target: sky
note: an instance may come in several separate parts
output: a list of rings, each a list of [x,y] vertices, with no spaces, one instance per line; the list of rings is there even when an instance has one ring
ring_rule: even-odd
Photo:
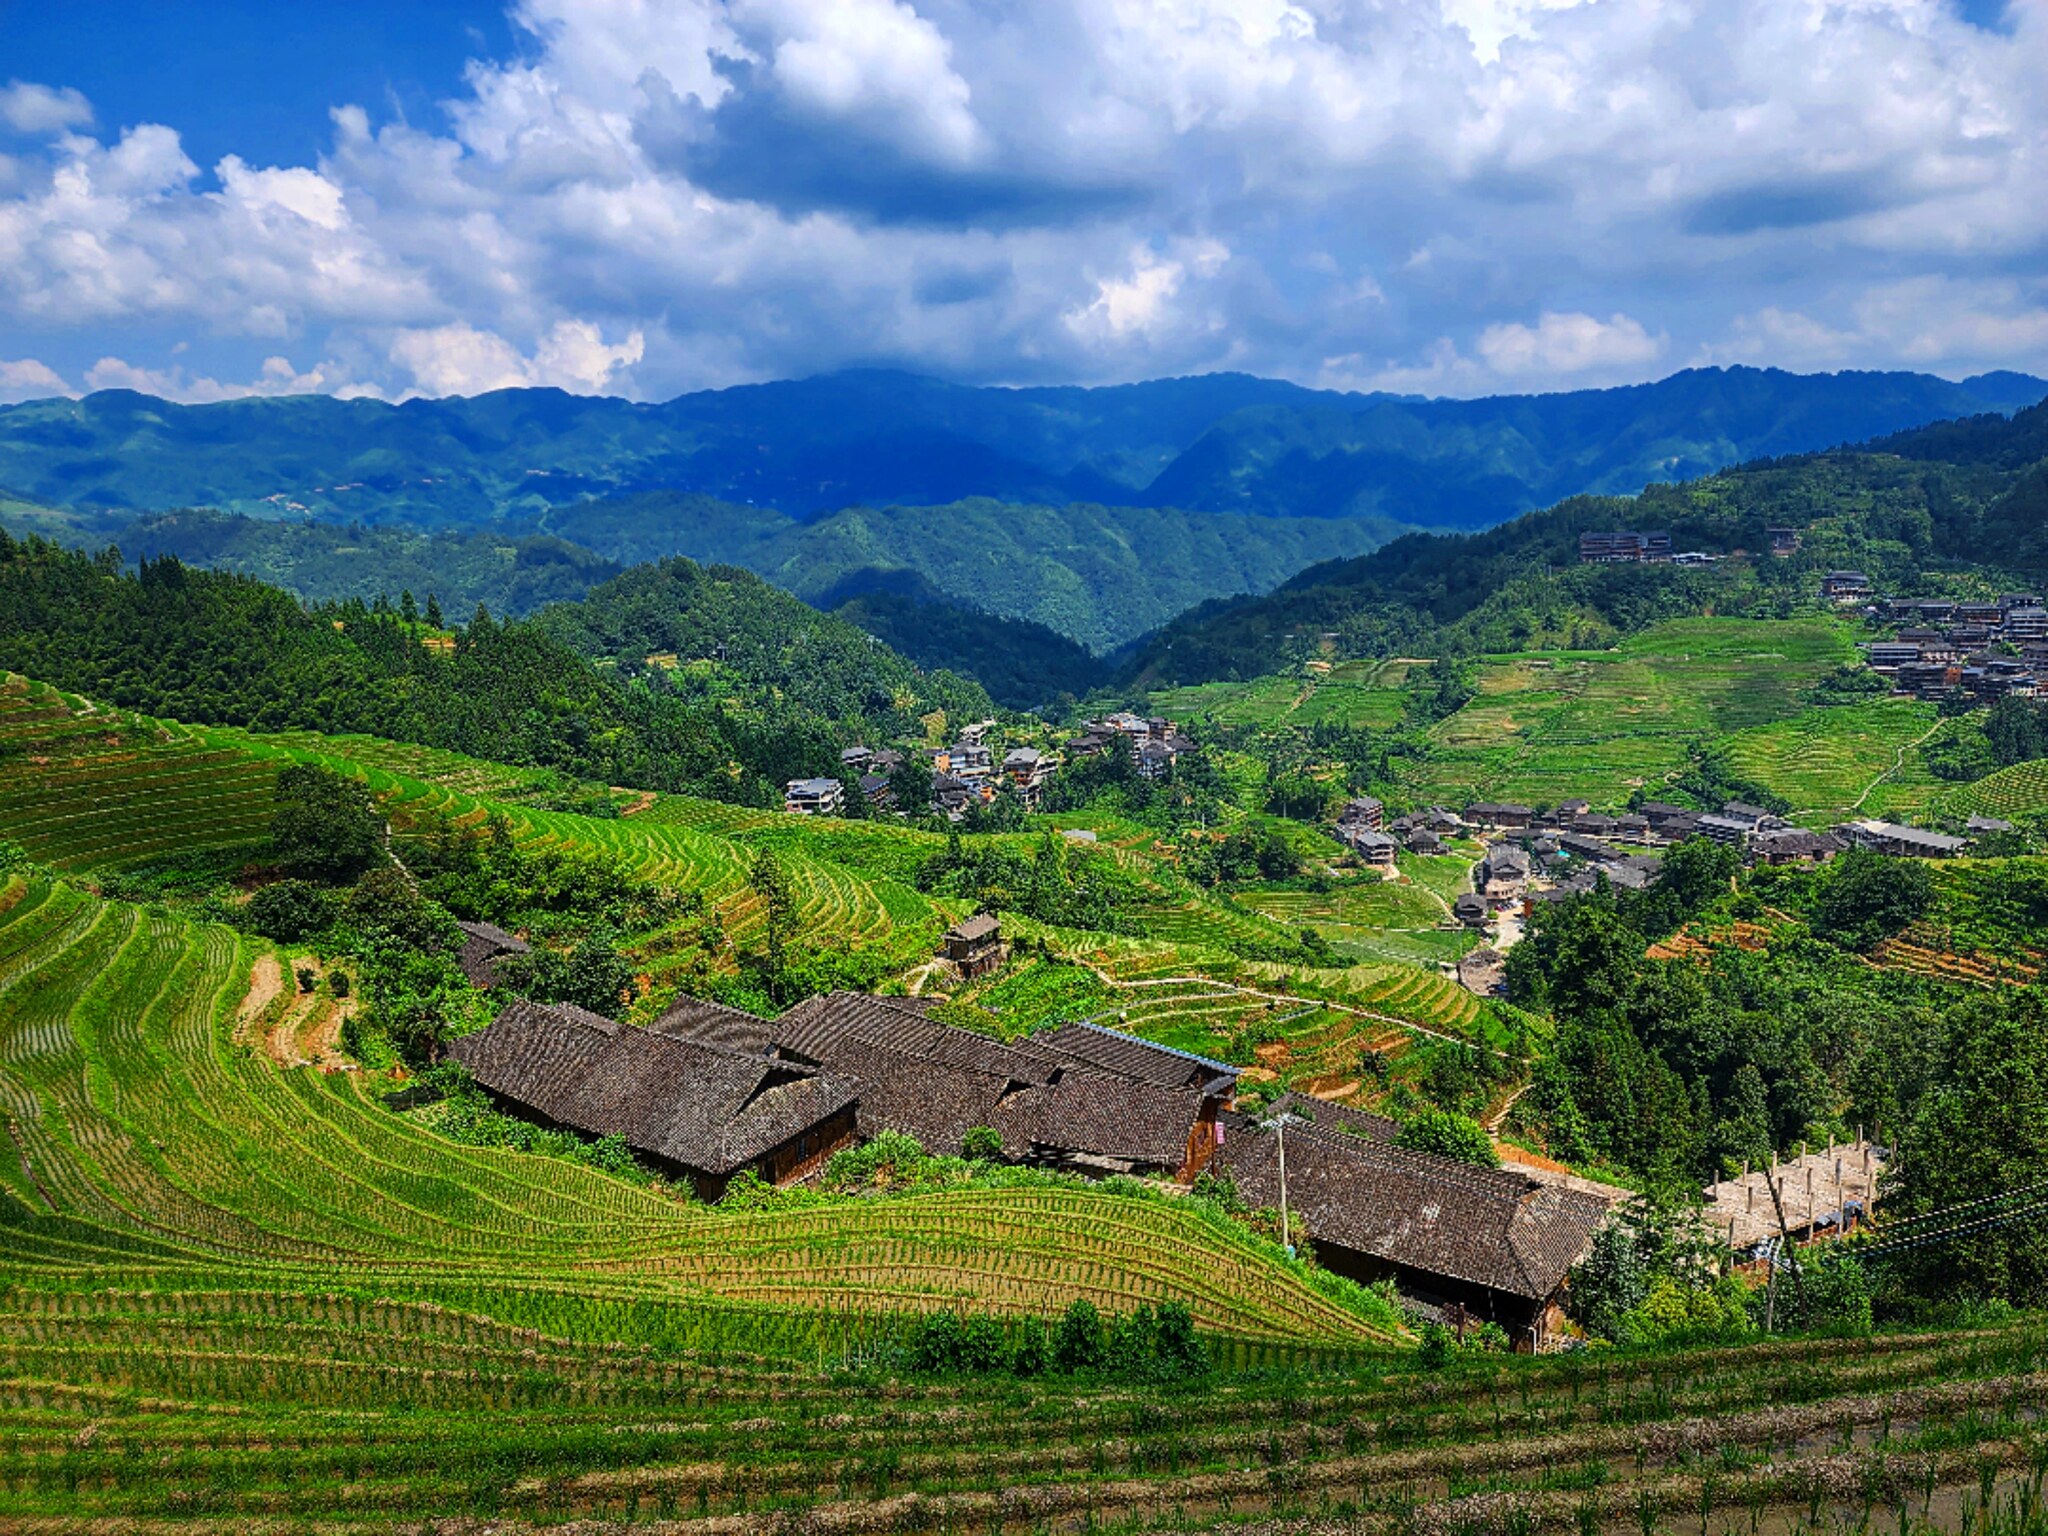
[[[305,391],[396,399],[537,384],[640,398],[859,366],[896,366],[977,384],[1101,383],[1234,369],[1330,388],[1466,395],[1613,385],[1709,364],[2048,373],[2048,0],[516,0],[0,1],[0,402],[126,386],[192,402]]]

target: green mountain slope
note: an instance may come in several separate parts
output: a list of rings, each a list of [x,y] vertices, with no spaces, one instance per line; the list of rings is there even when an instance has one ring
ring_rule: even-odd
[[[1205,598],[1264,591],[1313,561],[1370,550],[1403,529],[1378,518],[1337,520],[1190,513],[1169,508],[1020,504],[977,498],[942,506],[854,507],[808,523],[764,511],[663,492],[561,508],[548,517],[550,529],[625,564],[675,553],[743,565],[789,591],[828,607],[909,573],[951,601],[1044,626],[1098,651],[1113,649]]]
[[[497,621],[485,615],[443,634],[389,610],[355,603],[307,610],[285,593],[246,577],[192,569],[166,557],[129,576],[112,560],[0,534],[0,662],[117,705],[204,723],[363,732],[641,788],[684,789],[746,803],[773,803],[785,779],[833,771],[845,740],[906,733],[931,708],[975,716],[991,706],[980,687],[946,673],[926,674],[851,624],[819,613],[747,572],[672,561],[621,577],[598,610],[558,604],[533,621]]]
[[[1155,685],[1255,676],[1331,648],[1355,655],[1601,645],[1660,619],[1706,612],[1778,614],[1810,599],[1821,573],[1832,566],[1862,567],[1882,589],[1910,584],[1933,572],[1981,570],[1985,580],[2038,580],[2048,573],[2048,476],[2038,462],[2048,451],[2048,406],[2036,406],[2008,420],[1990,415],[1889,437],[1862,448],[1754,463],[1687,483],[1651,486],[1635,498],[1577,498],[1472,535],[1409,535],[1365,556],[1307,569],[1267,596],[1204,605],[1175,620],[1139,646],[1125,674],[1129,681]],[[1733,559],[1717,565],[1580,566],[1576,539],[1584,531],[1625,527],[1670,530],[1677,547],[1727,555],[1762,551],[1770,525],[1800,527],[1802,546],[1792,559]]]

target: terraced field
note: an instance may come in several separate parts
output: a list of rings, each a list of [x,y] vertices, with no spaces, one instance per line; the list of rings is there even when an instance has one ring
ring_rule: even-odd
[[[1399,1533],[1787,1533],[1948,1530],[2033,1536],[2048,1462],[2048,1340],[2039,1324],[1637,1357],[1483,1358],[1436,1376],[1399,1366],[1304,1374],[1235,1370],[1196,1390],[1029,1381],[893,1383],[698,1351],[622,1350],[403,1301],[300,1295],[263,1299],[232,1290],[142,1291],[116,1285],[75,1294],[0,1291],[0,1523],[24,1532],[658,1529],[665,1536],[779,1532],[1170,1530]]]
[[[1936,706],[1916,700],[1883,699],[1857,705],[1810,709],[1795,717],[1732,734],[1725,743],[1725,751],[1737,772],[1788,799],[1806,819],[1818,824],[1850,814],[1878,814],[1870,804],[1882,797],[1886,811],[1910,806],[1915,788],[1931,793],[1936,782],[1910,750],[1940,726]]]
[[[884,825],[797,817],[675,797],[619,794],[635,813],[610,819],[542,809],[520,800],[547,776],[373,739],[261,734],[111,718],[16,679],[0,695],[0,731],[12,731],[16,749],[0,757],[0,838],[18,840],[38,864],[85,874],[173,854],[259,845],[267,833],[275,773],[289,762],[317,763],[364,780],[391,820],[400,845],[427,815],[472,823],[498,812],[527,848],[608,853],[639,878],[703,895],[716,908],[722,931],[743,944],[753,939],[764,916],[746,881],[757,848],[774,847],[798,896],[798,924],[811,941],[888,946],[907,969],[931,955],[940,932],[961,913],[913,888],[917,866],[946,845],[943,836]],[[1149,938],[1136,942],[1072,935],[1068,952],[1091,959],[1111,987],[1149,975],[1200,973],[1235,977],[1245,965],[1225,943],[1288,945],[1292,930],[1256,912],[1234,909],[1188,886],[1154,847],[1151,831],[1097,818],[1100,840],[1093,845],[1154,895],[1136,914]],[[1469,997],[1434,974],[1435,950],[1393,936],[1378,945],[1339,946],[1345,960],[1374,962],[1323,972],[1268,968],[1253,979],[1265,990],[1294,990],[1408,1018],[1424,1028],[1485,1036],[1492,1024]],[[631,944],[657,998],[694,953],[657,933],[634,937]],[[1006,839],[1028,857],[1039,834],[1025,832]]]
[[[1948,792],[1936,803],[1943,813],[1966,816],[1976,814],[2008,819],[2037,815],[2048,810],[2048,758],[2015,764],[1968,785]]]
[[[1403,687],[1412,665],[1402,660],[1356,660],[1337,663],[1326,670],[1304,670],[1260,678],[1244,683],[1210,683],[1162,691],[1149,696],[1148,709],[1179,719],[1207,719],[1223,725],[1256,726],[1334,724],[1369,729],[1389,729],[1399,724],[1406,706]]]
[[[330,1288],[478,1308],[509,1321],[572,1317],[580,1304],[646,1309],[663,1330],[726,1329],[755,1349],[814,1348],[859,1326],[857,1319],[950,1304],[1037,1314],[1084,1294],[1115,1310],[1143,1300],[1183,1295],[1208,1326],[1227,1335],[1338,1344],[1372,1339],[1374,1328],[1324,1298],[1246,1238],[1177,1207],[1068,1187],[968,1192],[748,1215],[719,1213],[552,1159],[452,1145],[376,1104],[362,1072],[280,1068],[277,1052],[258,1043],[296,1004],[260,985],[276,954],[235,934],[94,899],[58,882],[15,879],[0,887],[0,1093],[9,1144],[0,1160],[0,1281],[33,1288],[206,1285],[283,1292]]]
[[[1434,729],[1435,751],[1404,768],[1403,787],[1419,802],[1491,798],[1542,803],[1580,796],[1602,806],[1620,803],[1636,785],[1652,786],[1687,766],[1691,741],[1706,741],[1805,715],[1804,693],[1828,670],[1855,657],[1853,630],[1840,620],[1688,619],[1655,626],[1604,652],[1548,652],[1488,657],[1480,668],[1477,697]]]
[[[138,717],[107,713],[14,676],[0,678],[0,835],[21,843],[33,860],[56,869],[77,870],[138,862],[169,853],[244,844],[268,836],[275,769],[212,746],[193,732]]]
[[[1410,880],[1353,882],[1323,893],[1291,890],[1249,890],[1238,895],[1240,903],[1291,927],[1312,926],[1340,954],[1357,960],[1382,960],[1428,967],[1455,961],[1479,942],[1469,930],[1446,927],[1451,917],[1442,895],[1426,884]]]

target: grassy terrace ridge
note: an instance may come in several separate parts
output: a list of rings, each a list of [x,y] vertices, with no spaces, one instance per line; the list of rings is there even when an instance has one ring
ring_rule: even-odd
[[[949,1304],[1014,1315],[1042,1315],[1081,1295],[1119,1312],[1143,1300],[1182,1298],[1212,1332],[1249,1340],[1356,1346],[1386,1335],[1317,1292],[1255,1239],[1190,1207],[1060,1185],[954,1192],[744,1215],[712,1211],[557,1160],[454,1145],[376,1103],[366,1073],[285,1067],[255,1043],[297,1000],[274,981],[295,959],[230,931],[99,899],[44,877],[0,885],[0,1090],[8,1141],[0,1160],[0,1282],[36,1292],[132,1287],[401,1297],[488,1312],[508,1323],[672,1348],[725,1348],[795,1357],[845,1346],[884,1317]]]
[[[389,1299],[110,1287],[71,1296],[0,1290],[0,1522],[18,1531],[371,1531],[469,1513],[497,1531],[644,1526],[667,1533],[1246,1528],[1268,1531],[1696,1532],[1971,1529],[2037,1530],[1983,1522],[1986,1502],[2008,1512],[2042,1487],[2048,1337],[2039,1325],[1627,1356],[1494,1360],[1434,1377],[1397,1367],[1315,1375],[1232,1372],[1197,1390],[1027,1382],[910,1384],[753,1362],[604,1348],[443,1308]]]

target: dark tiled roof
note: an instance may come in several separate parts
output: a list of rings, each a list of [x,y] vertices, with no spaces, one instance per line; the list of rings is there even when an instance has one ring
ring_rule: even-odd
[[[738,1054],[765,1058],[769,1053],[772,1028],[771,1022],[744,1011],[704,999],[682,997],[647,1027],[652,1032]]]
[[[1000,931],[999,921],[992,914],[982,913],[964,920],[947,931],[945,938],[971,942],[996,937]]]
[[[458,955],[458,964],[472,985],[487,988],[495,983],[494,961],[507,954],[527,953],[530,945],[502,928],[483,922],[461,921],[457,925],[464,935],[464,941]]]
[[[834,1115],[853,1100],[847,1085],[809,1068],[723,1051],[695,1041],[633,1028],[571,1006],[547,1006],[519,1000],[508,1005],[488,1029],[454,1042],[449,1051],[487,1088],[556,1122],[595,1135],[620,1135],[632,1148],[711,1175],[729,1173]]]
[[[1240,1069],[1227,1063],[1187,1053],[1097,1025],[1075,1023],[1032,1038],[1033,1044],[1121,1075],[1170,1087],[1197,1086],[1223,1075],[1235,1079]]]
[[[1371,1139],[1392,1143],[1399,1131],[1399,1123],[1384,1116],[1289,1090],[1271,1101],[1262,1118],[1272,1119],[1286,1113],[1328,1130],[1336,1131],[1343,1127],[1351,1127],[1344,1134],[1362,1133]]]
[[[1287,1182],[1290,1207],[1302,1214],[1312,1241],[1342,1246],[1417,1272],[1457,1280],[1527,1299],[1547,1299],[1584,1252],[1608,1208],[1602,1198],[1501,1171],[1488,1170],[1366,1138],[1292,1126],[1287,1133]],[[1233,1179],[1243,1197],[1262,1207],[1279,1204],[1278,1137],[1271,1132],[1231,1125],[1213,1166]]]
[[[954,1153],[968,1128],[986,1124],[1002,1133],[1006,1150],[1017,1157],[1033,1151],[1173,1167],[1185,1161],[1188,1137],[1220,1065],[1090,1026],[1072,1026],[1025,1040],[1005,1043],[931,1020],[911,1001],[837,992],[800,1002],[774,1023],[775,1050],[812,1063],[856,1085],[862,1134],[894,1129],[914,1136],[930,1150]]]

